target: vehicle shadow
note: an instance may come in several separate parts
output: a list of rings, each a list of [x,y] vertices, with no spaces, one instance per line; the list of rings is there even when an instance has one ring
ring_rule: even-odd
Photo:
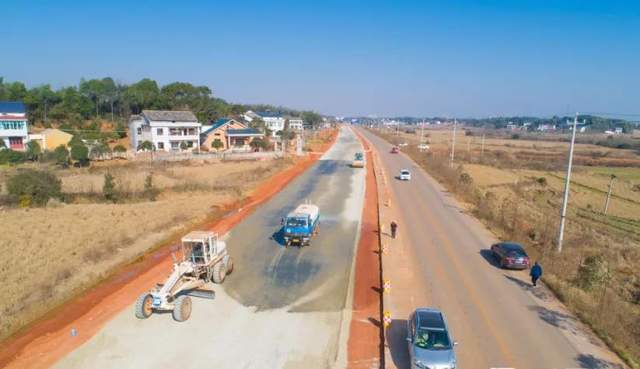
[[[271,239],[281,246],[286,246],[286,244],[284,238],[284,227],[280,227],[277,231],[272,234]]]
[[[410,369],[410,361],[406,337],[407,339],[407,320],[403,319],[393,319],[386,331],[386,343],[389,348],[393,362],[396,368],[401,369]]]
[[[581,368],[600,369],[622,369],[623,367],[622,365],[615,363],[602,359],[597,358],[592,355],[588,354],[581,354],[576,358],[576,362],[580,365]]]
[[[479,253],[489,264],[498,269],[502,270],[502,269],[497,260],[490,249],[483,249],[479,251]]]

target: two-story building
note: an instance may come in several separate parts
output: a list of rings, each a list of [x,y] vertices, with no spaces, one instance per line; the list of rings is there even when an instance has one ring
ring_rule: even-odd
[[[266,128],[272,132],[272,136],[275,137],[279,131],[283,131],[285,126],[285,118],[280,113],[272,112],[266,111],[268,112],[260,112],[256,113],[265,123]]]
[[[24,104],[21,102],[0,102],[0,138],[4,143],[5,147],[13,150],[22,151],[26,150],[26,144],[29,140],[28,127],[28,121]]]
[[[289,117],[287,118],[288,122],[288,126],[290,130],[297,131],[302,131],[304,128],[304,122],[302,118],[296,117]]]
[[[200,147],[200,141],[201,125],[193,113],[189,111],[175,111],[143,110],[140,115],[132,115],[129,122],[129,129],[131,140],[131,147],[137,149],[145,141],[151,142],[157,151],[181,151],[185,146],[187,150],[193,150]]]

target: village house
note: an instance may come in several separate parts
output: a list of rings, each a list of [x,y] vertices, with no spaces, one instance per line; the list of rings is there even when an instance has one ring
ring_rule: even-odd
[[[48,128],[36,133],[29,134],[29,140],[37,142],[43,150],[53,151],[54,150],[61,145],[66,147],[71,140],[73,135],[65,132],[58,129]]]
[[[0,138],[4,143],[5,147],[13,150],[22,151],[26,150],[26,145],[29,140],[28,127],[28,121],[24,104],[21,102],[0,102]]]
[[[210,126],[203,130],[201,137],[202,147],[221,151],[225,151],[230,149],[245,150],[250,150],[250,143],[256,138],[261,138],[265,135],[256,129],[250,128],[245,124],[234,119],[226,118],[221,118],[216,121]],[[219,141],[218,145],[213,143]]]
[[[200,141],[201,125],[193,113],[189,111],[173,111],[143,110],[140,115],[132,115],[129,122],[129,127],[131,147],[135,149],[139,147],[145,141],[151,142],[156,150],[161,151],[180,151],[184,148],[192,151],[200,147]]]
[[[277,132],[284,130],[285,124],[285,119],[280,113],[270,112],[259,112],[255,114],[257,114],[265,123],[266,128],[270,130],[273,137],[277,136]]]
[[[297,117],[289,117],[287,118],[289,126],[288,124],[288,126],[290,130],[298,131],[302,131],[304,128],[304,123],[302,119]]]

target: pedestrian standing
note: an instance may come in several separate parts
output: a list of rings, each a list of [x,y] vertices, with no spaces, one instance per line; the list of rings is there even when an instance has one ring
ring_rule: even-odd
[[[538,279],[542,276],[543,273],[542,268],[538,262],[536,261],[531,269],[530,273],[532,284],[535,287],[537,284]]]
[[[392,221],[390,225],[392,238],[396,238],[397,227],[398,227],[397,223],[394,221]]]

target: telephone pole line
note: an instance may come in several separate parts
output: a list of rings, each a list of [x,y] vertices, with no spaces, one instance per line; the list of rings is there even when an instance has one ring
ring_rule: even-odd
[[[570,145],[569,160],[565,182],[563,203],[561,212],[560,225],[557,246],[557,252],[561,254],[563,244],[564,232],[566,216],[569,194],[571,172],[574,148],[577,126],[578,113],[576,113],[574,120],[572,132],[572,137]]]
[[[612,194],[612,190],[613,182],[616,177],[613,173],[611,176],[607,195],[603,211],[604,215],[607,215],[611,194]]]

